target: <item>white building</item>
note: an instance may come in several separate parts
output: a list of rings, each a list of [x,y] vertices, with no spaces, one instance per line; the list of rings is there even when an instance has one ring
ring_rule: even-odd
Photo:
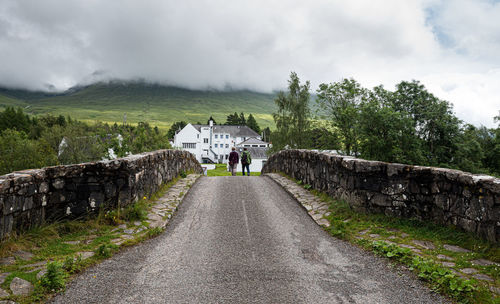
[[[190,152],[196,156],[197,160],[201,163],[227,163],[232,147],[240,147],[240,144],[262,146],[257,148],[263,148],[267,150],[268,143],[261,141],[261,136],[247,126],[221,125],[214,125],[211,120],[209,125],[196,125],[188,124],[183,129],[176,133],[173,146]],[[259,152],[256,156],[260,157],[262,157],[262,153]],[[251,153],[253,164],[254,155]]]

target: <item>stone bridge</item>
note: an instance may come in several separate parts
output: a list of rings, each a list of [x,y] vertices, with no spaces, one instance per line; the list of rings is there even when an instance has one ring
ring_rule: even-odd
[[[355,208],[362,211],[384,213],[388,215],[428,220],[441,224],[451,224],[494,242],[500,242],[500,179],[489,176],[474,175],[456,170],[379,162],[304,150],[287,150],[271,155],[262,172],[282,172],[334,197],[343,198]],[[162,183],[170,181],[182,172],[202,172],[199,164],[190,153],[176,150],[161,150],[113,160],[21,171],[0,177],[0,240],[13,232],[59,219],[77,217],[97,210],[102,206],[123,206],[155,192]]]
[[[84,272],[73,281],[66,292],[52,299],[53,303],[448,303],[447,299],[432,292],[406,270],[389,267],[385,260],[370,254],[347,242],[333,238],[317,224],[328,226],[329,222],[323,218],[328,206],[291,181],[277,174],[259,177],[200,177],[185,196],[177,213],[168,223],[165,232],[155,238],[123,251]],[[302,150],[287,150],[271,156],[263,172],[282,172],[333,196],[346,199],[354,208],[364,211],[429,220],[444,224],[453,224],[494,241],[498,241],[499,180],[452,170],[375,162]],[[169,181],[184,172],[201,173],[201,167],[191,154],[182,151],[162,150],[116,160],[22,171],[0,177],[1,227],[2,237],[27,228],[59,219],[76,217],[94,212],[104,206],[123,206],[155,192],[162,183]],[[429,243],[414,239],[415,244],[429,248]],[[13,280],[9,287],[13,292],[16,288]],[[303,191],[301,195],[290,196],[295,191]],[[185,180],[193,181],[196,177],[191,176]],[[492,279],[483,275],[482,279]]]

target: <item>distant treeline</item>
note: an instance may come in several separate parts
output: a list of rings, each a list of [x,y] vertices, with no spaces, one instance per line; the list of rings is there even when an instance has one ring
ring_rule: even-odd
[[[63,164],[68,164],[107,159],[158,149],[170,148],[168,137],[156,127],[152,127],[146,122],[139,122],[137,126],[125,125],[110,125],[97,122],[96,124],[90,125],[61,115],[56,117],[51,115],[36,117],[25,114],[21,108],[15,109],[8,106],[0,115],[0,175],[19,170]]]
[[[347,155],[353,155],[366,159],[409,164],[453,168],[475,173],[483,173],[500,176],[500,125],[495,128],[477,127],[459,120],[453,113],[451,104],[436,97],[417,81],[403,81],[397,85],[395,91],[386,90],[383,86],[378,86],[370,90],[363,87],[352,78],[328,84],[321,84],[317,90],[316,101],[320,109],[320,113],[310,113],[310,83],[301,84],[297,73],[291,73],[287,92],[280,92],[275,100],[279,112],[273,114],[277,129],[271,136],[274,152],[286,148],[310,148],[338,150]],[[500,123],[500,116],[495,116],[495,121]],[[323,124],[318,126],[318,119],[323,120]],[[317,115],[313,121],[313,114]]]

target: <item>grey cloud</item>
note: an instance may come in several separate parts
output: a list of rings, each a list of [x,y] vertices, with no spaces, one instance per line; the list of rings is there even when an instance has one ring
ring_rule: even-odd
[[[116,1],[94,0],[3,0],[0,6],[0,86],[6,86],[46,90],[49,83],[62,90],[75,85],[110,79],[145,79],[153,82],[178,85],[191,88],[247,88],[262,91],[285,88],[289,71],[296,71],[303,80],[311,79],[313,89],[321,82],[337,81],[344,77],[354,77],[366,86],[382,84],[391,89],[400,80],[418,79],[434,81],[429,84],[441,89],[440,74],[464,75],[464,79],[475,73],[483,73],[488,83],[496,80],[498,73],[486,74],[492,62],[498,63],[498,56],[487,49],[498,50],[500,43],[490,37],[498,37],[498,28],[493,21],[482,21],[478,26],[484,31],[471,47],[460,36],[475,37],[466,25],[473,22],[469,15],[459,24],[465,9],[472,10],[466,1],[418,0],[401,1],[397,0],[335,1],[328,0],[302,1],[272,1],[186,0],[182,1],[128,0]],[[440,44],[436,36],[436,28],[444,31],[470,53],[479,54],[471,59]],[[486,12],[482,3],[471,8],[493,20],[500,19],[496,11]],[[461,102],[459,96],[447,94],[456,90],[444,92],[451,102]],[[430,20],[427,12],[430,7],[435,9],[437,17]],[[479,55],[487,56],[487,61],[481,61]]]

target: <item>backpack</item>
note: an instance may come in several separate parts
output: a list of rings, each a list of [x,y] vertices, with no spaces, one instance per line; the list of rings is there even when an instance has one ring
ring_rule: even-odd
[[[242,164],[247,164],[248,162],[247,153],[243,153],[241,159]]]

